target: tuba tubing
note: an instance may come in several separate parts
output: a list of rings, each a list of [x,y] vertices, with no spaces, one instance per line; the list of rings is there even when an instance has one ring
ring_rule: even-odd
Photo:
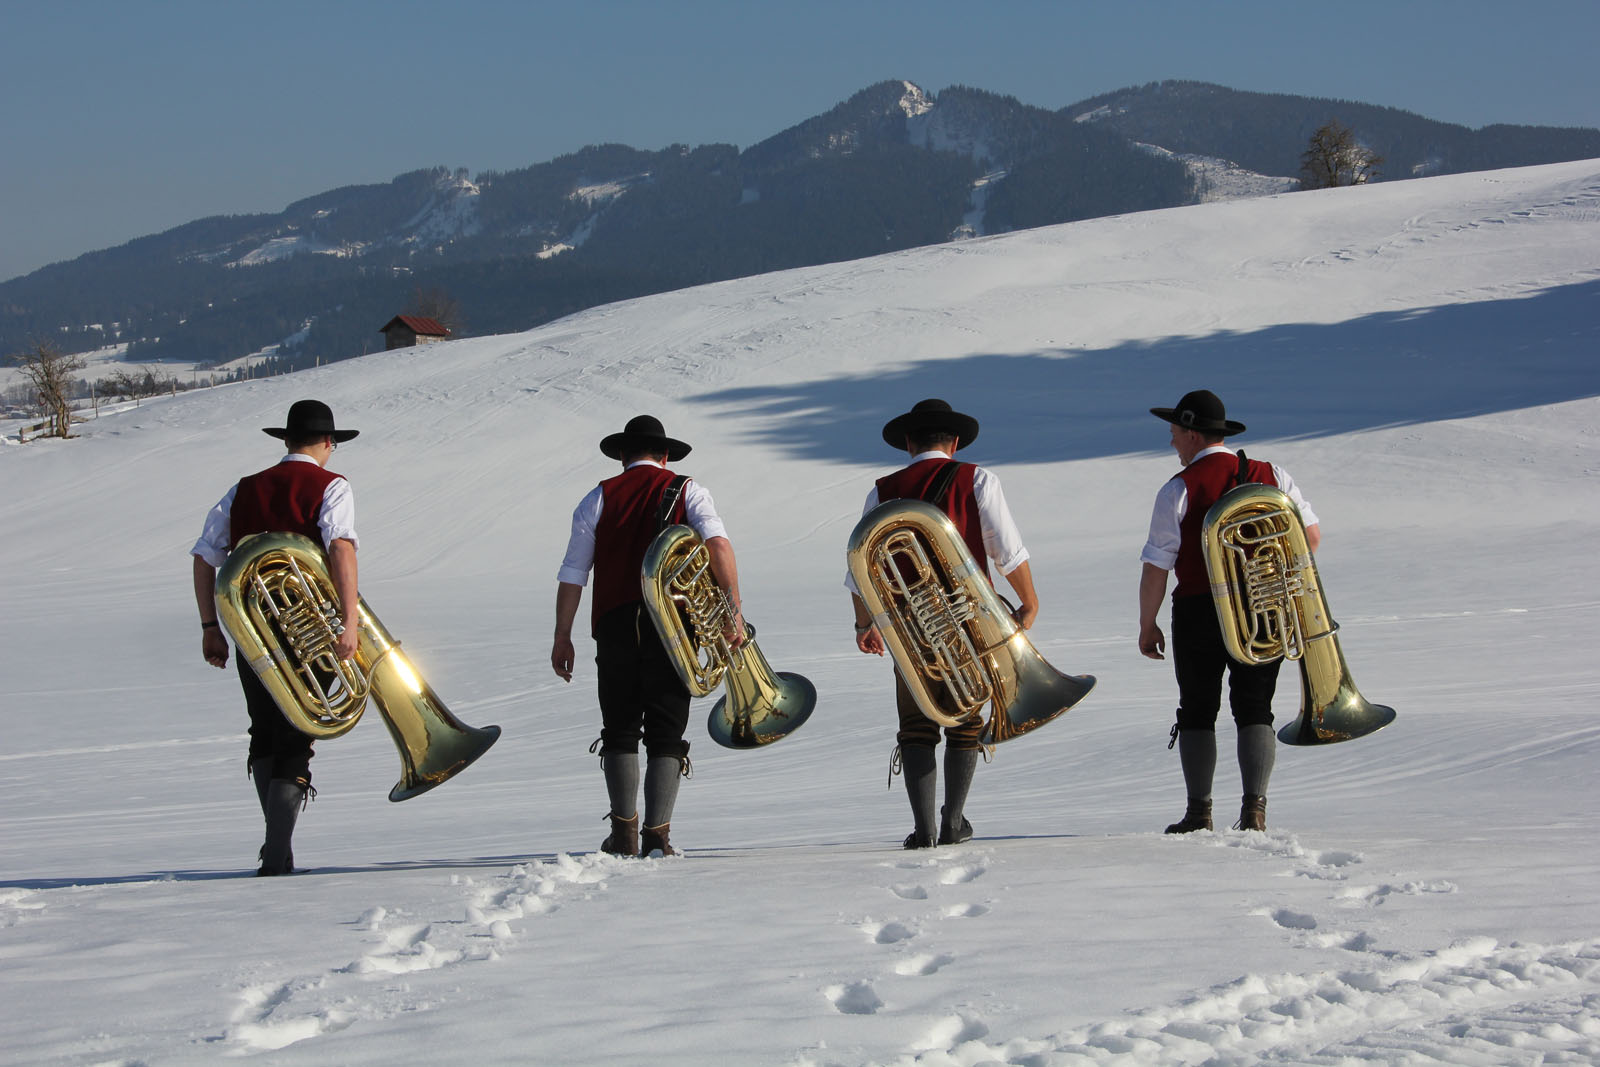
[[[746,640],[735,649],[723,634],[732,615],[726,595],[711,573],[710,553],[698,535],[686,525],[670,525],[658,534],[643,559],[640,585],[646,607],[679,676],[693,697],[704,697],[723,684],[726,690],[708,715],[707,730],[716,743],[735,750],[761,747],[785,738],[805,722],[816,705],[814,684],[801,675],[773,670],[755,641],[755,627],[746,623]]]
[[[1202,543],[1212,595],[1226,649],[1233,660],[1251,666],[1288,658],[1299,666],[1302,697],[1299,718],[1277,732],[1280,742],[1300,746],[1330,744],[1362,737],[1388,726],[1397,716],[1391,707],[1368,703],[1356,689],[1337,637],[1338,624],[1331,618],[1299,510],[1284,491],[1263,483],[1244,483],[1226,493],[1208,510],[1202,525]]]
[[[242,539],[218,572],[216,599],[219,618],[244,662],[255,672],[289,723],[317,740],[338,737],[354,728],[371,696],[403,763],[401,777],[388,796],[395,803],[425,793],[462,771],[491,747],[500,735],[500,726],[470,727],[455,717],[411,664],[393,637],[362,598],[358,605],[358,647],[355,656],[343,662],[332,653],[339,626],[338,600],[322,550],[310,539],[295,533],[260,533]]]
[[[925,501],[901,499],[881,503],[862,517],[851,534],[846,555],[851,575],[916,704],[926,717],[947,728],[980,718],[985,703],[994,705],[979,740],[988,746],[1028,733],[1065,713],[1085,697],[1096,683],[1092,675],[1070,676],[1057,671],[1039,654],[976,562],[948,516]]]

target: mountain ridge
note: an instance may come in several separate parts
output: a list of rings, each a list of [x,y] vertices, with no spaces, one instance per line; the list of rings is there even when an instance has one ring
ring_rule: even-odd
[[[281,212],[204,218],[0,283],[0,355],[45,338],[69,353],[111,349],[126,360],[212,366],[262,351],[269,373],[359,355],[377,345],[376,329],[424,290],[447,292],[460,303],[466,334],[523,329],[598,303],[728,278],[1093,217],[1185,204],[1219,195],[1198,160],[1229,161],[1257,174],[1281,172],[1298,157],[1312,115],[1335,116],[1401,162],[1426,157],[1430,173],[1568,151],[1600,154],[1600,131],[1498,126],[1472,132],[1390,108],[1239,91],[1197,82],[1153,82],[1053,110],[959,84],[932,95],[907,79],[872,84],[826,111],[748,147],[674,144],[655,151],[601,144],[523,168],[478,173],[439,166],[404,173],[385,183],[344,186],[295,201]],[[1252,194],[1286,187],[1282,180],[1236,187]]]

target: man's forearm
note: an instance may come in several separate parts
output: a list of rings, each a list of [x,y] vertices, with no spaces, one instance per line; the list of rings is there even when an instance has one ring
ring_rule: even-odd
[[[555,636],[559,638],[570,638],[572,629],[581,600],[583,587],[572,583],[558,582],[558,586],[555,609]]]
[[[726,537],[716,536],[705,542],[710,558],[712,573],[718,584],[736,609],[741,606],[736,558],[730,542]]]
[[[1038,600],[1031,574],[1030,562],[1025,560],[1010,572],[1003,576],[1016,594],[1019,600],[1019,607],[1025,609],[1038,610]]]
[[[355,547],[349,540],[341,538],[335,540],[328,550],[330,576],[340,600],[341,619],[346,627],[356,626],[359,604],[358,581],[358,570]]]
[[[196,601],[202,624],[216,621],[215,591],[216,569],[200,556],[193,556],[193,582]]]
[[[1166,570],[1149,563],[1143,563],[1139,589],[1139,620],[1141,627],[1155,624],[1166,589],[1168,574]]]

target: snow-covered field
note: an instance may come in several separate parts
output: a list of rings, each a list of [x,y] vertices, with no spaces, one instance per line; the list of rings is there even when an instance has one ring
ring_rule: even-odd
[[[7,730],[0,766],[0,1061],[19,1064],[390,1063],[911,1064],[1591,1063],[1600,1060],[1599,600],[1587,576],[1600,512],[1600,160],[1129,215],[749,279],[596,309],[532,332],[374,355],[311,372],[156,400],[83,425],[81,439],[0,448],[0,494],[8,503],[0,637]],[[1319,567],[1357,685],[1400,715],[1390,730],[1348,745],[1280,749],[1265,833],[1160,834],[1184,804],[1177,756],[1165,746],[1176,693],[1170,670],[1135,651],[1137,560],[1155,490],[1176,468],[1164,425],[1146,411],[1211,387],[1250,428],[1240,444],[1291,469],[1324,521]],[[441,789],[398,806],[385,800],[399,763],[376,715],[318,749],[318,799],[299,824],[296,878],[251,879],[260,833],[236,678],[202,663],[186,555],[205,512],[232,480],[277,458],[261,432],[303,396],[322,398],[363,435],[334,456],[359,498],[362,592],[460,718],[506,731],[481,762]],[[569,686],[548,669],[554,580],[573,504],[611,469],[596,442],[644,410],[696,447],[681,467],[712,489],[738,550],[747,609],[773,667],[810,676],[821,703],[804,729],[768,750],[730,753],[693,727],[694,767],[672,825],[683,859],[622,862],[594,852],[606,829],[589,645]],[[982,764],[968,810],[978,837],[963,846],[901,852],[910,820],[899,781],[884,789],[894,729],[889,665],[853,650],[843,547],[872,478],[898,465],[878,436],[884,420],[931,395],[983,419],[971,458],[998,470],[1030,550],[1044,608],[1032,637],[1057,668],[1100,678],[1078,709]],[[1232,819],[1238,774],[1225,756],[1217,773],[1219,824]],[[1297,684],[1285,671],[1279,716],[1294,715]]]

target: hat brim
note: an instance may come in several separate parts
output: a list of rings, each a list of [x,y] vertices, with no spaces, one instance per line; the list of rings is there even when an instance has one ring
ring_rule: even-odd
[[[883,428],[882,435],[886,444],[898,451],[904,451],[906,438],[930,431],[944,431],[957,436],[957,449],[968,447],[979,435],[979,423],[975,418],[955,411],[913,411],[901,415],[889,421]]]
[[[307,436],[330,436],[337,443],[342,443],[359,436],[360,430],[334,430],[330,431],[309,431]],[[282,440],[286,440],[290,434],[287,428],[263,428],[263,432],[272,437]]]
[[[1207,426],[1184,426],[1178,417],[1177,409],[1171,408],[1150,408],[1150,413],[1167,422],[1185,429],[1191,429],[1201,432],[1217,433],[1225,437],[1244,432],[1246,428],[1245,424],[1233,420],[1225,419],[1223,427]]]
[[[610,459],[621,460],[628,454],[643,451],[665,451],[669,462],[674,462],[687,456],[692,450],[691,446],[682,441],[665,436],[631,433],[624,431],[607,435],[600,443],[600,450]]]

